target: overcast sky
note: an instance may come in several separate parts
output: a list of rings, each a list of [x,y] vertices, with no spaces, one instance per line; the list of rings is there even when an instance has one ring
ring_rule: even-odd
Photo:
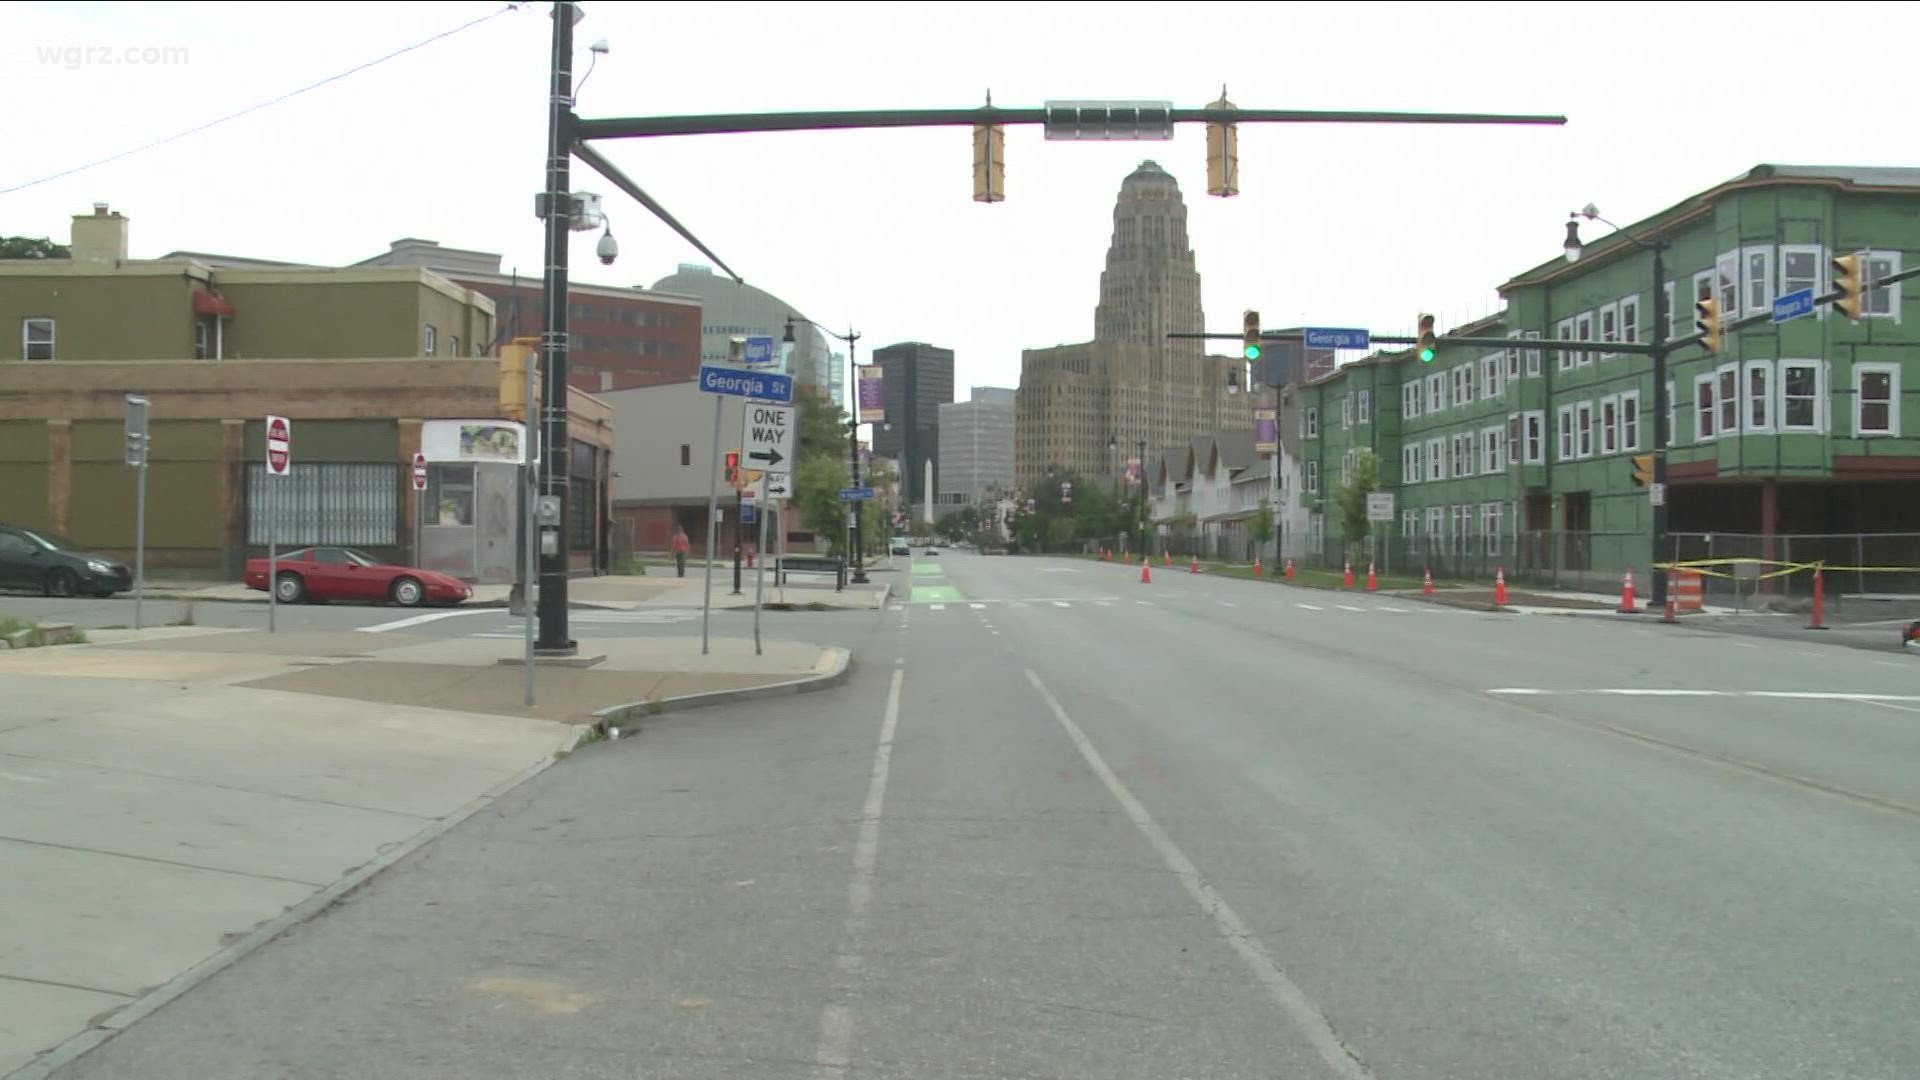
[[[706,136],[599,143],[603,151],[744,277],[826,324],[860,329],[863,348],[916,339],[955,349],[958,385],[1017,385],[1020,349],[1088,340],[1118,183],[1143,158],[1160,161],[1185,191],[1210,331],[1236,332],[1243,308],[1260,309],[1268,326],[1310,322],[1408,334],[1419,311],[1434,311],[1443,329],[1498,309],[1497,283],[1557,254],[1567,211],[1590,202],[1624,225],[1761,163],[1911,165],[1910,92],[1900,90],[1920,6],[1879,5],[1851,30],[1829,5],[1525,4],[586,4],[576,43],[610,42],[579,98],[582,116],[928,107],[1039,106],[1049,99],[1132,98],[1200,107],[1226,89],[1239,107],[1566,114],[1566,127],[1241,125],[1241,196],[1206,197],[1204,130],[1184,125],[1171,142],[1046,143],[1037,127],[1009,128],[1006,203],[973,204],[967,129]],[[65,242],[69,216],[101,200],[130,215],[135,258],[183,248],[314,263],[356,262],[406,235],[505,254],[505,267],[540,273],[541,232],[531,202],[542,185],[550,5],[532,4],[243,118],[100,167],[0,195],[0,234],[50,235]],[[450,3],[8,4],[0,12],[0,191],[162,137],[293,90],[505,7],[493,2]],[[573,254],[580,281],[645,285],[703,256],[578,162],[575,189],[603,192],[623,255],[612,268],[593,260],[594,235],[577,234]]]

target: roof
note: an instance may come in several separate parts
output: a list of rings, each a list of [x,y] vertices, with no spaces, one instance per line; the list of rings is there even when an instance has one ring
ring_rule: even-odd
[[[193,260],[214,268],[243,269],[257,268],[266,269],[330,269],[313,264],[290,262],[185,250],[178,250],[162,255],[156,261],[179,260]]]
[[[1624,232],[1643,236],[1675,228],[1710,212],[1714,201],[1730,193],[1750,188],[1789,184],[1920,194],[1920,168],[1885,166],[1804,166],[1759,164],[1744,174],[1697,193],[1664,210],[1625,226]],[[1513,288],[1535,285],[1565,277],[1638,249],[1621,231],[1615,231],[1586,245],[1579,262],[1570,264],[1559,256],[1521,273],[1498,288],[1503,295]]]

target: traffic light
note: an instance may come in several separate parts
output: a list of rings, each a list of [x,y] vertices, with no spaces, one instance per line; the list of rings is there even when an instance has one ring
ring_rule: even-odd
[[[1236,107],[1226,99],[1224,87],[1220,100],[1206,106],[1205,111],[1212,115],[1207,122],[1208,195],[1230,198],[1238,193],[1237,125],[1230,117],[1235,115]]]
[[[1654,471],[1654,457],[1651,453],[1631,457],[1633,469],[1633,479],[1636,486],[1641,487],[1648,487],[1653,481]]]
[[[725,480],[729,485],[738,487],[740,450],[728,450],[725,455]]]
[[[1246,360],[1258,360],[1261,355],[1260,332],[1261,334],[1260,317],[1257,311],[1247,310],[1243,317],[1243,355]]]
[[[527,376],[530,365],[537,369],[535,357],[539,339],[534,337],[520,337],[502,345],[499,360],[499,377],[498,402],[502,417],[519,422],[527,421]]]
[[[1831,261],[1833,284],[1841,295],[1832,302],[1835,308],[1852,320],[1858,321],[1863,313],[1864,287],[1862,272],[1862,256],[1856,253],[1832,257]]]
[[[1434,360],[1437,350],[1437,339],[1434,331],[1435,317],[1429,314],[1420,314],[1418,322],[1418,358],[1422,364],[1429,364]]]
[[[973,132],[973,201],[989,203],[1004,201],[1004,149],[1005,143],[1004,126],[996,124],[974,124]]]
[[[1696,330],[1703,335],[1701,343],[1709,354],[1719,354],[1723,346],[1723,332],[1720,319],[1719,303],[1716,298],[1709,297],[1696,300]]]

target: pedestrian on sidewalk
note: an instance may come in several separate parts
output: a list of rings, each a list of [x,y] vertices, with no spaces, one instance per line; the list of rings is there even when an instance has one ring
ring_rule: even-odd
[[[677,576],[684,578],[687,558],[690,546],[689,539],[682,526],[676,524],[674,537],[672,543],[677,572]]]

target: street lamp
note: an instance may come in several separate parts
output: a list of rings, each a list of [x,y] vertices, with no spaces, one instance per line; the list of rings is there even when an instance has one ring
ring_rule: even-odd
[[[857,342],[861,335],[851,327],[846,335],[839,334],[803,317],[791,315],[786,320],[782,343],[789,346],[795,343],[794,325],[796,321],[803,322],[848,345],[852,379],[846,385],[853,401],[852,418],[848,424],[848,444],[852,486],[859,489],[861,482],[857,435],[859,426]],[[855,499],[853,509],[854,520],[852,530],[853,567],[851,581],[856,584],[868,584],[869,580],[864,569],[862,535],[864,500]]]
[[[1568,264],[1576,263],[1584,252],[1578,233],[1578,219],[1596,220],[1608,225],[1637,248],[1652,254],[1652,328],[1651,351],[1653,386],[1654,438],[1651,493],[1652,511],[1652,592],[1650,606],[1663,609],[1668,597],[1668,572],[1660,566],[1668,529],[1667,485],[1667,448],[1671,438],[1668,426],[1670,405],[1667,387],[1667,331],[1669,316],[1666,310],[1663,254],[1668,246],[1666,239],[1658,234],[1644,240],[1600,215],[1596,207],[1590,203],[1580,211],[1570,212],[1563,247]]]

